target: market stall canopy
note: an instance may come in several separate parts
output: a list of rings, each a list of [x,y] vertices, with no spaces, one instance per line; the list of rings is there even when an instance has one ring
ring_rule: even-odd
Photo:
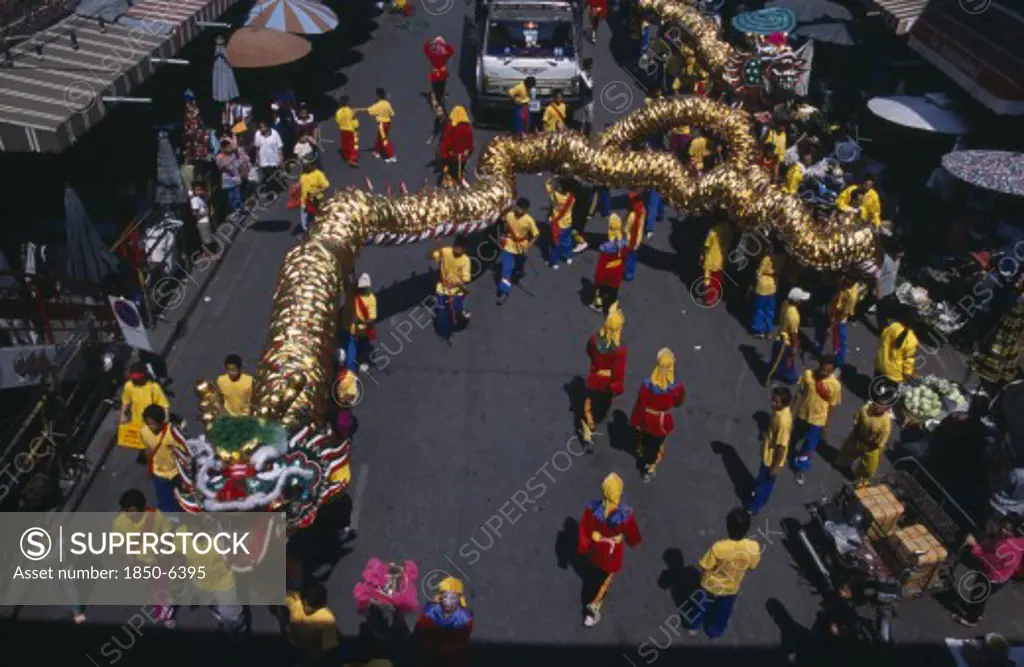
[[[289,33],[310,35],[326,33],[336,28],[339,23],[337,15],[329,8],[317,2],[298,0],[270,0],[256,4],[250,11],[246,26],[265,28]]]
[[[819,23],[800,24],[792,34],[796,37],[813,40],[822,43],[827,43],[842,46],[853,46],[855,41],[846,23],[840,22],[819,22]]]
[[[739,32],[746,34],[750,33],[754,34],[767,35],[775,33],[791,33],[797,26],[797,19],[795,13],[789,8],[772,8],[739,14],[732,19],[732,25]]]
[[[1024,197],[1024,153],[989,150],[965,150],[946,154],[941,161],[943,167],[953,176],[971,185],[1000,193]]]
[[[942,96],[892,96],[872,98],[866,105],[876,116],[902,126],[923,130],[940,134],[959,135],[966,134],[970,129],[968,124],[954,111],[946,106]]]
[[[117,271],[118,260],[107,248],[89,217],[81,200],[72,188],[65,186],[65,210],[67,273],[70,278],[95,284],[101,284],[110,275]]]
[[[841,22],[853,20],[853,15],[846,7],[830,0],[773,0],[765,4],[766,9],[776,9],[780,8],[792,10],[798,23],[808,23],[819,22],[824,20]]]
[[[985,0],[983,10],[973,13],[964,10],[968,3],[952,0],[932,0],[913,26],[908,46],[943,72],[981,103],[996,113],[1003,115],[1024,115],[1024,14],[1009,10],[1008,5]]]
[[[236,99],[240,94],[231,64],[227,61],[225,39],[218,34],[215,44],[212,87],[212,96],[215,101],[223,103]]]
[[[243,27],[234,32],[227,45],[227,59],[234,68],[261,68],[272,67],[293,62],[306,56],[312,49],[311,43],[304,38],[284,32],[252,27]]]
[[[883,20],[893,30],[895,34],[900,36],[908,34],[921,14],[932,0],[861,0],[868,6],[881,12]],[[977,0],[962,0],[966,3],[971,2],[982,4]],[[986,5],[992,0],[982,0]]]

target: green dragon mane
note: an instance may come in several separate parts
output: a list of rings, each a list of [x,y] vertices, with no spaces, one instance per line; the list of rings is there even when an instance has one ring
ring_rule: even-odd
[[[287,446],[287,435],[285,429],[281,426],[256,417],[248,416],[235,417],[231,416],[221,416],[214,420],[207,433],[207,437],[217,450],[228,453],[240,452],[243,446],[255,439],[266,445],[272,445],[282,450]]]

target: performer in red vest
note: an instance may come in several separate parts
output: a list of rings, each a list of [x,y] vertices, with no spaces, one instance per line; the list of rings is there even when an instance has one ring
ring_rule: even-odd
[[[625,260],[629,250],[626,242],[623,237],[622,224],[620,217],[615,214],[609,216],[608,233],[608,240],[599,247],[600,253],[594,279],[594,299],[591,305],[592,309],[608,313],[618,302],[619,289],[623,280],[625,268]]]
[[[601,19],[607,19],[608,13],[608,9],[607,0],[587,0],[586,4],[591,24],[591,28],[589,37],[591,44],[596,44],[597,40],[597,35]]]
[[[586,557],[591,567],[592,576],[588,577],[588,589],[596,586],[596,593],[585,607],[584,626],[594,627],[601,619],[600,611],[614,575],[621,570],[623,559],[623,541],[632,548],[638,546],[642,539],[632,509],[621,503],[624,482],[618,474],[611,473],[602,482],[602,498],[590,501],[585,507],[578,533],[578,553]]]
[[[454,577],[447,577],[438,586],[438,595],[430,602],[426,603],[416,625],[416,638],[421,658],[428,667],[465,667],[468,663],[470,639],[473,625],[472,613],[467,606],[462,582]]]
[[[613,306],[602,329],[588,340],[587,353],[590,360],[590,369],[586,379],[587,393],[584,404],[584,413],[580,428],[581,438],[588,450],[592,445],[592,435],[598,420],[602,420],[610,409],[614,397],[623,393],[626,358],[626,350],[621,341],[624,316],[617,306]],[[595,406],[597,414],[595,419]]]
[[[432,93],[437,102],[443,103],[445,96],[446,83],[449,75],[447,65],[448,60],[454,55],[455,51],[452,45],[441,36],[439,35],[424,43],[424,52],[431,65],[429,79]]]
[[[675,382],[674,371],[675,356],[667,347],[658,351],[656,366],[649,379],[642,384],[630,419],[631,425],[636,429],[638,464],[644,472],[644,481],[650,481],[663,457],[665,439],[674,429],[674,422],[670,410],[681,405],[685,396],[685,391],[681,383]],[[648,459],[653,449],[655,457],[653,463]]]
[[[448,122],[442,130],[440,145],[440,155],[449,173],[457,185],[463,183],[464,179],[463,175],[465,166],[474,147],[473,140],[472,126],[466,109],[462,106],[455,106],[448,116]]]

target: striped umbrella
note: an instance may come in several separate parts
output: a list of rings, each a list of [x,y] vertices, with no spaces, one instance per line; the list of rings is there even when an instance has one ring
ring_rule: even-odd
[[[259,27],[297,34],[321,34],[335,29],[339,22],[335,13],[327,7],[317,2],[298,0],[270,0],[256,4],[250,12],[246,26]]]

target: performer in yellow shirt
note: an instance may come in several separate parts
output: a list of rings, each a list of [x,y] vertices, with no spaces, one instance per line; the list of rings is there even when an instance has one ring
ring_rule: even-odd
[[[801,156],[800,161],[792,164],[786,172],[785,177],[785,182],[782,189],[790,194],[797,195],[806,173],[807,169],[813,165],[813,155],[809,152],[804,152]]]
[[[352,304],[345,304],[344,319],[348,324],[346,343],[346,354],[348,368],[353,371],[359,370],[365,373],[369,370],[368,360],[373,352],[373,342],[376,338],[375,329],[375,324],[377,317],[377,302],[372,290],[372,282],[369,274],[364,273],[359,276],[357,283],[357,289]]]
[[[553,101],[547,105],[543,114],[542,120],[545,132],[556,132],[566,129],[567,110],[560,90],[555,91]]]
[[[777,281],[777,271],[776,262],[782,261],[768,252],[760,261],[757,267],[756,272],[754,291],[753,314],[751,324],[751,331],[755,337],[766,339],[770,334],[774,326],[774,320],[776,305]]]
[[[820,322],[817,328],[817,351],[819,355],[824,351],[827,337],[831,334],[832,352],[835,356],[837,368],[842,369],[845,362],[847,350],[847,323],[855,315],[861,292],[861,286],[849,276],[843,276],[835,294],[830,303],[825,317]]]
[[[709,638],[717,638],[724,634],[733,610],[742,583],[747,573],[757,567],[760,561],[761,545],[755,540],[747,537],[751,526],[751,518],[744,508],[734,508],[726,516],[727,538],[715,542],[697,563],[701,573],[700,589],[702,599],[699,604],[692,605],[681,617],[691,636],[696,635],[702,627]]]
[[[777,387],[772,390],[771,399],[772,414],[770,424],[762,445],[760,469],[750,498],[744,506],[751,515],[755,515],[767,504],[772,492],[779,473],[785,466],[787,461],[792,430],[792,414],[790,408],[792,397],[790,390],[785,387]]]
[[[437,300],[435,308],[436,314],[435,318],[437,331],[449,344],[453,330],[467,327],[472,314],[464,309],[464,300],[469,291],[469,284],[472,278],[470,257],[466,254],[468,240],[466,236],[460,234],[455,239],[452,246],[438,249],[431,252],[428,258],[439,263],[440,271],[439,281],[436,288]]]
[[[339,634],[335,616],[327,604],[327,592],[322,583],[314,582],[306,585],[301,594],[294,591],[287,591],[284,603],[288,613],[286,634],[290,642],[304,653],[309,664],[317,664],[339,647]]]
[[[119,424],[133,426],[136,433],[140,433],[143,426],[143,413],[146,407],[155,404],[169,411],[169,403],[160,384],[150,379],[146,364],[139,362],[135,362],[129,367],[128,381],[123,385],[119,418]],[[144,449],[144,445],[141,441],[135,442],[123,441],[119,438],[118,445],[135,449]]]
[[[534,77],[528,76],[521,82],[516,84],[507,91],[514,105],[512,120],[512,130],[513,134],[520,137],[530,131],[530,104],[533,98],[533,92],[536,86],[536,81]]]
[[[705,240],[702,257],[702,264],[704,279],[704,302],[706,307],[713,307],[723,298],[725,273],[725,261],[732,244],[732,225],[727,219],[716,224],[709,232]]]
[[[766,384],[776,380],[789,384],[794,384],[797,380],[796,358],[800,348],[800,319],[799,305],[805,303],[810,297],[809,293],[795,286],[790,291],[780,311],[779,331],[773,345],[771,360],[766,378]]]
[[[551,204],[551,212],[549,218],[551,244],[549,252],[549,266],[556,271],[563,260],[568,266],[572,264],[573,247],[572,224],[572,210],[575,203],[575,196],[563,183],[548,181],[545,185]]]
[[[524,274],[525,265],[531,245],[540,235],[535,220],[528,213],[530,202],[525,198],[519,198],[512,209],[504,216],[504,229],[500,257],[501,275],[497,287],[497,305],[503,304],[508,298],[513,282],[518,281]]]
[[[896,384],[900,384],[915,374],[915,357],[919,342],[912,326],[898,320],[908,318],[904,317],[897,319],[893,319],[880,335],[875,364],[875,370],[876,376],[884,376]]]
[[[693,127],[693,135],[688,147],[688,152],[691,170],[695,176],[699,176],[704,171],[706,158],[711,155],[709,141],[700,128]]]
[[[832,412],[841,402],[841,386],[835,375],[835,359],[830,355],[825,355],[820,359],[818,368],[814,371],[807,369],[801,377],[798,386],[799,395],[796,413],[799,436],[803,443],[798,455],[794,460],[797,484],[804,484],[805,473],[811,468],[811,457],[820,443]]]
[[[152,534],[156,536],[173,532],[171,524],[161,511],[147,506],[146,499],[143,493],[136,489],[128,489],[120,497],[119,506],[121,511],[115,518],[112,524],[112,532],[124,535],[135,534]],[[168,628],[174,628],[177,605],[172,604],[167,589],[167,582],[154,579],[152,589],[154,602],[150,618],[156,623],[162,623]],[[142,551],[131,559],[142,567],[160,565],[160,556]]]
[[[224,412],[230,416],[245,416],[251,414],[251,400],[253,388],[253,379],[251,375],[242,372],[242,360],[239,354],[229,354],[224,361],[224,373],[217,378],[216,384],[221,397]]]
[[[156,508],[163,512],[181,512],[180,506],[175,495],[179,474],[174,449],[185,447],[184,437],[167,421],[168,416],[166,410],[158,405],[150,405],[144,411],[143,418],[145,423],[141,431],[141,438],[146,449],[149,472],[153,482],[156,496]]]
[[[365,110],[377,121],[377,131],[374,149],[375,155],[389,163],[398,162],[390,136],[392,123],[395,113],[393,108],[388,99],[386,90],[379,87],[376,91],[377,101]]]
[[[874,402],[869,402],[858,411],[854,424],[835,461],[836,466],[842,468],[852,467],[855,462],[859,462],[854,476],[861,482],[867,482],[873,477],[879,468],[881,455],[890,440],[892,429],[892,419],[889,408]]]
[[[315,164],[310,162],[303,165],[303,173],[299,178],[300,200],[301,204],[300,211],[300,222],[304,232],[308,232],[316,206],[316,200],[331,187],[325,175]]]
[[[180,538],[174,542],[181,546],[181,552],[188,566],[195,568],[196,572],[202,572],[203,576],[192,579],[191,583],[205,599],[213,601],[208,606],[222,631],[235,635],[245,632],[248,628],[243,606],[239,603],[235,576],[224,556],[211,549],[203,554],[188,536],[193,534],[194,527],[182,525],[176,531]]]
[[[354,109],[349,106],[349,100],[348,96],[342,96],[339,101],[339,107],[335,115],[335,120],[340,132],[339,151],[343,159],[352,167],[358,167],[358,155],[359,149],[358,134],[359,122],[355,115],[358,109]]]
[[[787,139],[786,126],[781,123],[774,126],[770,126],[764,136],[764,143],[773,145],[776,159],[780,164],[784,159],[787,148]]]
[[[877,229],[882,223],[880,198],[875,188],[875,183],[873,178],[869,176],[863,179],[859,185],[852,185],[844,189],[837,198],[835,204],[837,209],[844,211],[856,210],[864,221],[869,222]],[[855,192],[860,192],[862,197],[858,207],[854,205],[853,196]]]

